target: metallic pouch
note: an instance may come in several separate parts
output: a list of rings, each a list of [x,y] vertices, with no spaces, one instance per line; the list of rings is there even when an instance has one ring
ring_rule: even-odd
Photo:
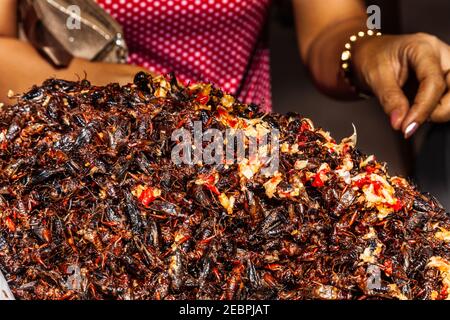
[[[57,67],[67,67],[74,56],[93,61],[100,61],[116,63],[126,63],[128,52],[121,26],[110,16],[93,0],[19,0],[19,19],[22,30],[27,40],[31,44],[50,62]]]

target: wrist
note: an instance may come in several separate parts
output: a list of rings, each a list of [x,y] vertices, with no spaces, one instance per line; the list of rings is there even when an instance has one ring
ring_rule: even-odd
[[[340,66],[343,80],[347,83],[353,93],[361,98],[366,98],[372,95],[371,90],[364,72],[363,71],[368,69],[367,65],[370,61],[370,53],[374,43],[377,43],[381,36],[381,32],[374,30],[369,30],[365,31],[359,31],[350,36],[344,46],[341,56]]]
[[[306,61],[312,77],[317,87],[323,92],[328,95],[338,99],[349,100],[354,100],[357,96],[342,74],[340,57],[344,49],[344,44],[348,41],[350,36],[359,30],[365,30],[366,26],[366,21],[365,17],[356,17],[354,18],[345,20],[338,24],[323,30],[314,40],[311,44],[309,48]]]

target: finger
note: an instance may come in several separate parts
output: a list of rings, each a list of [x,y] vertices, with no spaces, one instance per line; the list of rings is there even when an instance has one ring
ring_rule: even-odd
[[[446,79],[447,85],[447,92],[442,98],[438,106],[433,112],[431,115],[431,120],[434,122],[439,122],[441,123],[450,121],[450,69],[447,73]]]
[[[371,74],[369,83],[373,92],[380,102],[385,112],[389,115],[392,127],[396,130],[400,129],[402,123],[409,109],[409,103],[400,86],[399,85],[391,66],[387,65],[381,65]]]
[[[426,44],[416,44],[415,48],[410,50],[408,54],[408,58],[411,65],[414,69],[419,83],[419,88],[413,104],[402,123],[402,131],[404,132],[405,138],[409,138],[417,129],[422,123],[428,119],[430,115],[437,106],[446,88],[446,84],[443,75],[440,63],[440,58],[435,53],[430,45]]]

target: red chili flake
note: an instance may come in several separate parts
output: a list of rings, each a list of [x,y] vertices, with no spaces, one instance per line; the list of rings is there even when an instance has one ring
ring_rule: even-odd
[[[354,183],[353,184],[359,188],[360,188],[360,189],[366,185],[371,184],[372,181],[371,180],[368,176],[365,176],[364,178],[354,181]]]
[[[395,211],[393,212],[397,212],[401,210],[404,206],[403,202],[399,199],[397,199],[395,203],[391,205],[388,206],[390,207]]]
[[[95,265],[99,266],[101,262],[102,257],[100,256],[98,256],[95,260]]]
[[[218,280],[216,281],[221,281],[221,275],[217,267],[214,267],[212,270],[212,272],[216,278]]]
[[[228,112],[223,108],[219,107],[218,109],[217,107],[217,112],[220,117],[228,115]]]
[[[182,119],[177,123],[176,128],[180,128],[182,126],[186,123],[186,119]]]
[[[283,268],[281,264],[275,263],[270,263],[266,265],[265,268],[269,270],[274,271],[282,270]]]
[[[373,185],[374,193],[379,196],[381,195],[380,189],[381,191],[382,185],[379,181],[372,181],[371,183],[372,187]]]
[[[393,264],[391,260],[386,260],[383,265],[384,265],[384,270],[387,276],[391,276],[393,271]]]
[[[343,154],[347,154],[350,150],[352,148],[347,144],[346,143],[343,147],[342,152]]]
[[[218,189],[215,185],[209,184],[205,184],[205,187],[215,194],[218,195],[220,195],[220,193]]]
[[[0,143],[0,150],[7,150],[7,141],[4,141]]]
[[[321,174],[325,174],[329,171],[326,169],[322,169],[324,170],[320,170],[314,177],[312,184],[312,186],[317,187],[322,187],[324,186],[324,182],[321,177]]]
[[[229,126],[233,128],[237,125],[238,121],[239,120],[235,119],[231,118],[233,119],[228,119],[227,121],[229,125]]]
[[[311,130],[311,127],[308,122],[304,121],[303,121],[300,128],[300,132],[309,131]]]
[[[210,175],[206,177],[207,178],[203,180],[208,184],[214,184],[215,182],[215,176],[212,174],[210,174]]]
[[[303,184],[307,183],[308,179],[305,172],[304,171],[300,171],[299,173],[299,177],[301,181]]]
[[[440,299],[443,300],[447,298],[448,296],[448,287],[447,285],[443,285],[443,286],[440,292]]]
[[[47,228],[45,228],[42,233],[43,237],[46,242],[51,242],[51,238],[52,239],[50,230]]]
[[[5,224],[10,231],[10,232],[14,232],[16,231],[16,227],[14,222],[13,221],[10,217],[6,217],[5,222]]]
[[[368,178],[362,178],[364,179],[360,179],[353,182],[353,185],[360,189],[365,185],[367,184],[366,179]]]
[[[204,105],[208,102],[210,98],[209,95],[206,95],[202,93],[200,93],[196,98],[195,100],[201,104]]]
[[[297,137],[297,141],[299,144],[301,143],[305,144],[303,143],[307,142],[307,138],[306,136],[302,134],[298,134]]]
[[[175,242],[179,245],[184,243],[190,239],[192,237],[189,235],[183,235],[182,237],[178,239],[179,240]]]
[[[379,196],[381,195],[381,190],[382,186],[381,182],[371,180],[369,176],[365,176],[365,177],[354,182],[353,184],[359,188],[360,189],[367,185],[372,185],[373,187],[374,193]]]
[[[208,237],[199,241],[201,244],[209,244],[213,238],[214,239],[216,236],[214,235],[209,237]]]
[[[139,199],[140,202],[146,207],[156,199],[156,198],[154,195],[153,188],[148,188],[143,191],[142,192],[138,199]]]
[[[321,180],[320,175],[321,174],[316,174],[312,183],[312,186],[317,187],[322,187],[324,186],[324,182]]]
[[[118,225],[118,223],[113,221],[102,221],[102,225],[103,224],[109,227],[113,227]]]
[[[365,170],[368,174],[370,174],[376,171],[378,169],[374,166],[367,166],[366,165]]]

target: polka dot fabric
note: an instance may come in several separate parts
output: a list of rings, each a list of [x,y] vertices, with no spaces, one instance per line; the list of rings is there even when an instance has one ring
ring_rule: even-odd
[[[265,110],[271,110],[271,98],[269,52],[261,37],[268,12],[270,0],[97,0],[98,4],[103,8],[123,26],[125,37],[130,51],[129,62],[143,67],[153,72],[165,74],[174,71],[178,79],[185,83],[191,82],[208,81],[228,92],[235,94],[240,90],[239,97],[245,103],[258,103]]]

